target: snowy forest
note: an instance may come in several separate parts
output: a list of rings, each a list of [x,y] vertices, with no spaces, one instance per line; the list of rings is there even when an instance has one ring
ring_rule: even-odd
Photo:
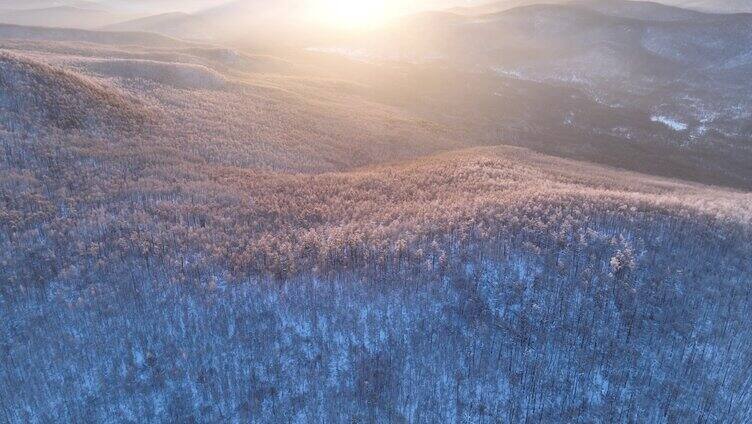
[[[467,76],[465,92],[417,100],[464,71],[437,69],[423,84],[409,78],[428,73],[428,64],[361,62],[342,67],[343,58],[316,51],[254,51],[237,40],[232,48],[148,32],[111,32],[0,24],[0,423],[689,423],[743,423],[752,421],[752,205],[749,133],[744,124],[726,116],[704,122],[702,133],[665,127],[636,92],[619,107],[605,107],[591,88],[524,79],[518,85],[507,76]],[[494,80],[500,91],[470,103],[464,94],[486,92]],[[396,93],[408,80],[419,94]]]

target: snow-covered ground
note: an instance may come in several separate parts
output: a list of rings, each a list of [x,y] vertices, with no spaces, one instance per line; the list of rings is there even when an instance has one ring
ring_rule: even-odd
[[[651,122],[659,122],[676,131],[684,131],[688,129],[688,125],[684,123],[673,118],[661,115],[655,115],[651,117]]]

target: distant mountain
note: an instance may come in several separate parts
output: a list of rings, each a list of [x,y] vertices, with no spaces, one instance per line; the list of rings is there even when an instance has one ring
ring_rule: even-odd
[[[150,15],[176,12],[191,13],[215,6],[227,1],[225,0],[92,0],[105,7],[115,10],[120,10],[132,13],[136,13]]]
[[[752,3],[748,0],[664,0],[665,3],[681,7],[690,8],[703,11],[721,13],[752,13]]]
[[[564,4],[582,7],[610,16],[625,18],[638,19],[648,21],[678,21],[702,18],[702,14],[698,12],[651,1],[597,0],[570,0]]]
[[[497,13],[515,8],[539,4],[557,4],[562,3],[567,0],[500,0],[492,2],[486,3],[474,6],[463,6],[447,9],[447,12],[467,16],[476,16]]]
[[[154,47],[181,47],[192,46],[192,44],[161,35],[141,32],[115,32],[93,31],[78,29],[23,26],[7,24],[0,24],[0,39],[26,40],[33,41],[57,41],[94,43],[108,45],[131,45],[136,44]]]
[[[578,6],[599,12],[605,15],[646,20],[669,21],[699,18],[699,12],[682,8],[686,6],[682,4],[683,0],[667,0],[662,2],[621,0],[503,0],[472,7],[460,7],[449,9],[449,12],[467,16],[477,16],[498,13],[520,7],[540,5],[563,5]]]
[[[391,60],[425,61],[438,59],[468,68],[482,66],[508,76],[537,80],[541,79],[580,84],[592,89],[594,85],[608,81],[612,91],[617,86],[629,91],[679,84],[706,86],[708,77],[720,85],[748,86],[743,70],[752,65],[752,15],[732,15],[706,14],[647,2],[580,0],[566,4],[525,6],[487,15],[467,17],[456,15],[418,15],[346,47]],[[719,87],[719,93],[732,91]]]
[[[136,19],[105,26],[101,28],[110,31],[142,31],[160,33],[180,38],[196,39],[209,38],[211,34],[214,34],[217,28],[214,28],[213,23],[203,18],[203,17],[180,12],[170,12]]]
[[[258,0],[235,0],[196,13],[195,15],[219,30],[215,33],[217,38],[254,40],[259,43],[270,41],[277,43],[282,42],[290,38],[300,38],[299,34],[304,33],[313,36],[305,17],[306,9],[304,0],[278,0],[274,1]]]
[[[279,40],[293,32],[299,31],[303,26],[301,19],[301,2],[296,0],[270,2],[259,0],[254,1],[236,0],[201,9],[191,13],[176,12],[162,13],[146,17],[105,26],[102,29],[111,30],[144,31],[155,32],[179,38],[208,40],[213,39],[235,39],[244,38],[248,40]]]
[[[130,15],[119,13],[115,13],[98,9],[86,9],[68,5],[37,9],[9,10],[0,10],[0,23],[34,26],[59,27],[70,28],[90,29],[128,19]]]
[[[0,10],[25,10],[42,9],[60,7],[73,7],[85,9],[106,9],[105,5],[98,1],[74,0],[0,0]]]
[[[752,137],[752,86],[748,83],[752,70],[752,14],[707,14],[645,2],[587,0],[560,4],[524,6],[493,14],[466,16],[450,13],[426,13],[413,16],[360,39],[343,41],[328,50],[371,62],[390,64],[403,63],[409,73],[411,67],[451,69],[461,74],[449,77],[419,98],[410,99],[410,104],[423,111],[429,103],[437,119],[445,119],[453,125],[482,129],[488,140],[513,138],[518,145],[534,145],[542,151],[661,174],[659,161],[686,156],[690,169],[710,169],[742,175],[751,157],[748,140]],[[404,94],[429,85],[432,77],[422,77],[405,84]],[[478,90],[469,88],[473,79],[481,80]],[[457,80],[465,82],[455,90],[448,88]],[[603,108],[589,106],[580,95]],[[509,130],[516,126],[519,130],[512,137]],[[401,102],[406,94],[393,96]],[[633,148],[640,152],[623,152]]]
[[[469,17],[455,14],[419,14],[355,43],[350,47],[365,49],[377,56],[415,60],[441,58],[468,66],[483,65],[495,68],[523,68],[557,78],[581,77],[586,78],[620,78],[624,76],[669,79],[691,71],[706,73],[711,70],[725,70],[742,65],[752,52],[752,34],[747,30],[752,23],[752,15],[729,15],[707,14],[645,2],[580,0],[564,4],[524,6],[497,13]],[[555,76],[564,71],[570,76]]]

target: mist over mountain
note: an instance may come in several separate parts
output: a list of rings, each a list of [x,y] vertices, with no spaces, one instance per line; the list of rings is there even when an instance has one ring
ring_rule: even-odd
[[[211,38],[211,35],[216,29],[210,21],[198,16],[180,12],[169,12],[116,23],[102,27],[102,29],[110,31],[129,31],[134,32],[139,31],[168,34],[177,37],[191,39]]]
[[[172,12],[176,12],[191,13],[222,4],[225,0],[90,0],[102,6],[115,10],[119,10],[128,11],[132,13],[151,14],[156,14]],[[69,0],[58,0],[67,2]]]
[[[238,0],[208,7],[191,13],[166,13],[149,16],[104,27],[103,29],[158,32],[166,35],[201,40],[236,39],[240,38],[253,39],[258,38],[265,42],[280,37],[292,36],[302,29],[299,15],[301,1],[277,2]]]
[[[121,21],[130,17],[126,14],[120,14],[98,9],[87,9],[70,6],[55,7],[39,9],[7,10],[0,10],[0,22],[21,25],[59,27],[71,27],[87,29],[92,29],[105,25]]]
[[[746,318],[752,313],[752,41],[751,14],[707,10],[707,6],[616,0],[514,1],[449,8],[443,3],[376,24],[354,4],[321,4],[319,13],[339,16],[312,23],[294,1],[170,2],[77,2],[0,0],[0,52],[0,373],[0,423],[267,422],[469,422],[749,422],[752,418],[752,332]],[[359,18],[361,27],[323,22]]]
[[[96,1],[76,0],[0,0],[0,10],[29,10],[62,7],[73,7],[92,10],[101,8],[102,4]]]
[[[752,55],[749,36],[750,15],[714,15],[661,6],[654,3],[581,1],[560,5],[538,5],[521,7],[494,14],[470,17],[453,14],[422,14],[407,18],[388,28],[357,40],[348,40],[322,50],[378,62],[401,61],[412,63],[412,67],[447,66],[467,75],[464,81],[476,79],[478,74],[486,75],[486,81],[498,80],[494,88],[478,95],[497,94],[504,98],[504,81],[575,90],[580,96],[561,97],[561,92],[551,88],[545,90],[546,104],[537,111],[546,115],[561,104],[557,122],[592,133],[586,139],[604,138],[606,133],[621,140],[612,152],[623,151],[629,144],[642,145],[649,150],[661,145],[676,152],[668,156],[695,155],[699,167],[709,166],[709,161],[700,158],[708,153],[726,155],[735,175],[744,175],[747,165],[734,159],[744,156],[748,161],[750,128],[745,117],[749,114],[749,59]],[[592,112],[585,113],[585,123],[575,118],[581,97],[601,106],[608,121],[594,122]],[[547,152],[560,151],[561,144],[542,147]],[[530,98],[514,101],[515,105],[533,103]],[[640,159],[643,165],[658,158]],[[617,122],[622,115],[632,115],[629,119]]]
[[[456,6],[447,10],[453,13],[468,15],[481,15],[501,12],[518,7],[540,4],[558,5],[571,4],[586,4],[606,10],[620,9],[641,14],[643,18],[649,19],[652,12],[659,16],[666,12],[682,15],[690,15],[696,11],[715,13],[752,13],[752,5],[743,0],[665,0],[661,1],[635,0],[626,2],[621,0],[499,0],[501,1],[484,2],[469,6]]]

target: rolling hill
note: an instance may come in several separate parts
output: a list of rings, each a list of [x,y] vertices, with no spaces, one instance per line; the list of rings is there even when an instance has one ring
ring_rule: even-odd
[[[93,9],[88,9],[70,6],[59,6],[50,8],[34,9],[12,10],[0,10],[0,23],[33,26],[91,29],[128,19],[130,15],[110,12],[105,10]]]
[[[10,41],[5,47],[27,54],[32,53],[49,64],[98,81],[140,100],[159,115],[159,119],[133,136],[149,140],[154,144],[191,151],[209,161],[219,161],[265,169],[311,172],[346,169],[379,161],[404,159],[460,145],[445,127],[426,121],[407,111],[370,101],[357,94],[361,89],[350,83],[297,75],[287,62],[262,56],[244,55],[229,50],[182,42],[164,48],[152,40],[170,45],[170,39],[142,33],[122,33],[48,32],[57,40],[65,39],[65,46],[37,40],[41,33],[36,32],[24,42]],[[135,47],[128,44],[142,37],[150,47]],[[96,50],[88,43],[97,37],[104,43]],[[76,44],[76,40],[86,40],[85,44]],[[179,139],[182,147],[173,145]]]
[[[494,2],[490,2],[474,6],[456,7],[448,9],[449,12],[462,15],[475,16],[497,13],[520,7],[536,5],[583,5],[594,8],[608,14],[617,14],[623,17],[629,16],[642,19],[673,20],[690,17],[697,12],[720,13],[752,13],[752,7],[742,0],[666,0],[660,1],[630,0],[503,0]]]
[[[601,1],[562,5],[536,5],[472,17],[439,11],[410,17],[383,31],[299,49],[278,38],[277,49],[253,50],[247,40],[230,45],[192,42],[150,32],[97,31],[0,25],[0,383],[0,422],[49,422],[748,422],[752,416],[752,332],[747,318],[752,311],[752,152],[750,148],[747,15],[716,15],[621,2],[603,11]],[[235,2],[207,13],[168,15],[124,24],[122,29],[175,28],[185,19],[232,15],[240,5]]]
[[[649,3],[615,1],[611,2],[575,2],[566,4],[525,6],[487,15],[469,17],[446,13],[417,15],[357,40],[350,39],[316,50],[360,58],[387,66],[403,65],[402,75],[421,74],[419,70],[443,67],[453,80],[460,78],[468,82],[456,90],[437,90],[418,99],[397,98],[413,107],[433,110],[433,119],[455,118],[466,110],[464,98],[484,100],[472,101],[463,127],[484,128],[487,135],[507,133],[508,126],[493,124],[531,107],[531,113],[522,121],[529,124],[531,115],[549,123],[558,122],[561,126],[527,138],[521,145],[529,146],[551,136],[557,140],[535,148],[551,154],[560,154],[570,126],[589,133],[574,142],[593,150],[595,144],[587,142],[611,137],[614,143],[594,143],[613,153],[598,156],[613,158],[604,162],[593,155],[586,156],[590,160],[652,173],[667,166],[654,161],[672,157],[690,157],[694,168],[710,166],[735,162],[729,174],[746,175],[744,163],[735,159],[749,155],[748,140],[752,133],[745,117],[752,111],[746,74],[751,53],[748,28],[751,14],[721,15],[690,12]],[[537,101],[514,95],[507,87],[537,85],[542,88],[548,107],[534,106]],[[570,116],[580,110],[598,108],[583,105],[583,97],[604,109],[597,122],[588,118],[596,114],[587,111],[585,122],[575,123]],[[628,164],[618,165],[618,159],[640,156],[639,163],[656,165],[636,168]],[[438,78],[426,78],[425,82],[411,81],[414,87],[426,86]],[[652,154],[664,145],[672,154]],[[709,159],[707,155],[722,155],[728,159]],[[510,105],[525,105],[511,109],[504,107],[504,99]],[[464,91],[452,97],[441,92]],[[632,148],[642,151],[648,155],[624,151]],[[630,116],[626,121],[618,122],[618,116]],[[476,88],[468,81],[481,81]],[[573,90],[570,96],[562,96],[566,90]],[[658,20],[655,8],[663,11]],[[443,80],[436,88],[450,84]]]
[[[46,9],[61,7],[72,7],[91,10],[101,9],[102,5],[98,2],[94,1],[78,0],[0,0],[0,10],[23,10]]]
[[[0,97],[0,110],[2,110],[2,127],[13,132],[37,134],[56,129],[70,131],[74,130],[100,132],[118,125],[132,125],[147,117],[148,112],[140,107],[136,101],[113,89],[77,73],[51,67],[27,57],[0,51],[0,86],[2,90]]]
[[[160,13],[142,18],[102,27],[106,30],[148,31],[161,33],[173,37],[201,40],[234,40],[241,39],[250,40],[258,44],[281,41],[283,37],[300,41],[300,32],[310,35],[315,35],[313,31],[305,29],[300,13],[302,2],[297,0],[272,2],[239,0],[215,4],[189,13],[179,12]]]
[[[7,40],[25,40],[30,41],[91,43],[95,45],[130,45],[168,48],[169,47],[179,48],[194,45],[176,39],[154,34],[140,32],[114,32],[92,31],[64,28],[34,27],[4,24],[0,24],[0,39]]]
[[[16,390],[3,389],[2,404],[21,422],[38,417],[71,420],[125,420],[131,415],[157,420],[288,419],[290,409],[263,405],[296,403],[296,411],[308,418],[337,422],[342,416],[387,420],[446,421],[457,415],[519,420],[526,416],[546,421],[555,416],[610,421],[621,415],[689,420],[703,416],[721,420],[745,420],[748,395],[740,381],[749,352],[749,328],[741,317],[749,308],[750,195],[611,170],[507,148],[460,151],[394,165],[312,176],[275,174],[207,163],[184,149],[169,151],[149,143],[130,142],[106,144],[67,143],[61,150],[7,143],[2,165],[12,167],[0,180],[3,198],[14,196],[2,209],[2,231],[14,239],[3,239],[2,295],[13,305],[0,323],[7,361],[0,373]],[[51,301],[40,302],[16,292],[20,285]],[[51,341],[49,335],[73,330],[76,335]],[[572,385],[582,388],[567,397],[554,396]],[[168,399],[169,408],[154,408],[154,399]],[[64,383],[53,376],[75,369]],[[54,406],[64,398],[69,406],[60,412]],[[631,406],[621,409],[621,396],[629,397]],[[37,390],[49,390],[52,396],[34,397]],[[533,389],[542,399],[530,400]]]
[[[743,0],[666,0],[666,4],[671,4],[679,7],[690,8],[708,12],[723,13],[752,13],[752,5]]]
[[[213,27],[211,22],[200,17],[180,12],[171,12],[117,23],[105,26],[101,29],[109,31],[137,31],[161,33],[175,37],[187,39],[194,39],[211,38],[217,29]]]

